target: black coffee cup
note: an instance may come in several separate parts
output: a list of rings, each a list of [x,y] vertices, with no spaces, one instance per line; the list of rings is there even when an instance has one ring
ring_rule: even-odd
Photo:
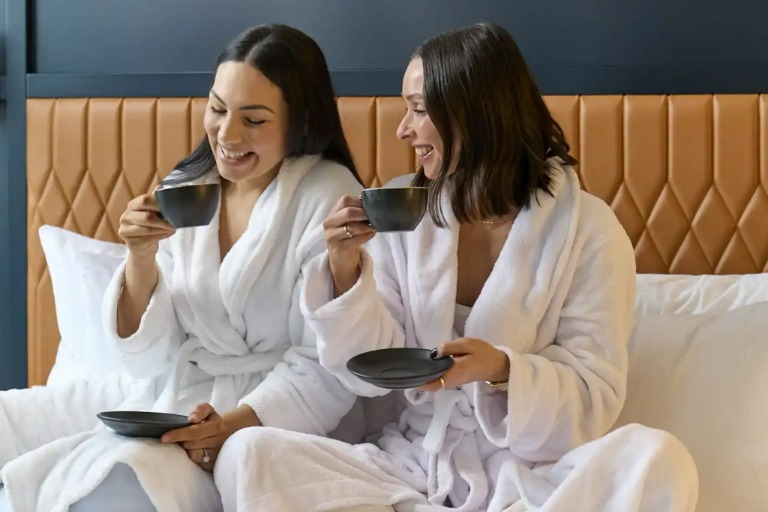
[[[161,188],[155,191],[155,195],[162,217],[175,228],[183,228],[203,226],[208,225],[213,218],[218,207],[220,192],[220,184],[193,184],[167,188]]]
[[[390,232],[411,231],[415,229],[423,217],[427,209],[428,189],[424,187],[405,187],[401,188],[376,188],[363,190],[361,194],[362,206],[372,227],[378,232]]]

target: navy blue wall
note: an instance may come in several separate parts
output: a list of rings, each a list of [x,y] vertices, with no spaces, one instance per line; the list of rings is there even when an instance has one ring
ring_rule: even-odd
[[[545,93],[609,93],[730,92],[768,90],[768,3],[763,0],[572,0],[484,0],[264,0],[245,2],[238,0],[133,0],[129,2],[105,2],[101,0],[37,0],[34,27],[36,44],[32,54],[36,73],[90,75],[122,73],[143,74],[194,72],[209,73],[218,52],[231,37],[250,25],[266,22],[283,22],[296,26],[314,37],[325,51],[340,94],[387,94],[399,93],[400,75],[414,46],[431,34],[478,20],[496,21],[509,29],[518,40]],[[48,81],[45,88],[30,85],[33,96],[53,93],[56,82]],[[153,86],[151,80],[143,82],[145,88]]]
[[[0,389],[25,385],[27,373],[26,340],[27,305],[26,290],[26,214],[25,138],[26,124],[25,112],[26,32],[26,5],[24,1],[10,0],[0,0],[1,21],[5,68],[4,87],[4,96],[0,97]]]
[[[317,40],[326,53],[338,95],[399,95],[401,73],[417,43],[440,31],[484,19],[500,23],[512,31],[545,94],[666,93],[703,93],[768,92],[768,2],[762,0],[427,0],[136,0],[117,2],[98,0],[0,0],[0,27],[5,27],[5,38],[0,38],[0,76],[5,65],[5,107],[0,102],[0,389],[26,384],[26,263],[25,118],[24,101],[28,97],[97,96],[186,96],[207,94],[216,55],[225,44],[245,27],[266,22],[282,22],[301,28]]]

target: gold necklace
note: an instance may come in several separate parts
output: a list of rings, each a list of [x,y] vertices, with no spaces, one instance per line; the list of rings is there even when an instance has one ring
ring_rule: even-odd
[[[482,223],[487,225],[491,225],[500,223],[505,221],[509,219],[509,217],[503,217],[501,218],[489,221],[483,220],[481,220]]]

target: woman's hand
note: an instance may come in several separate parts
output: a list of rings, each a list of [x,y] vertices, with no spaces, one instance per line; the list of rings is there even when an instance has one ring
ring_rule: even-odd
[[[158,281],[158,274],[155,257],[159,249],[160,240],[170,237],[174,232],[174,228],[158,216],[159,210],[154,195],[146,194],[137,197],[130,201],[121,217],[118,233],[130,250],[126,266],[123,291],[118,303],[117,320],[118,335],[122,338],[128,338],[137,332],[143,315],[147,308]]]
[[[420,390],[434,392],[444,388],[454,388],[469,383],[481,381],[498,382],[507,380],[509,376],[510,364],[507,354],[497,349],[489,343],[479,339],[464,337],[445,343],[433,351],[433,358],[452,356],[454,360],[452,367],[442,376],[444,384],[438,379],[418,388]]]
[[[330,267],[334,282],[336,296],[341,295],[350,289],[359,279],[360,250],[363,245],[375,236],[376,232],[367,222],[367,218],[360,199],[344,195],[335,205],[323,224],[325,237],[328,249]]]
[[[175,231],[171,225],[159,217],[160,210],[153,194],[145,194],[135,198],[129,202],[125,211],[121,216],[118,234],[128,247],[134,257],[141,260],[153,259],[158,251],[160,240],[170,237]]]
[[[197,406],[189,416],[189,420],[193,425],[168,432],[162,436],[161,443],[179,443],[192,461],[206,471],[212,472],[219,452],[225,441],[236,431],[251,426],[260,426],[260,422],[253,409],[247,406],[242,406],[221,417],[210,404],[206,403]]]

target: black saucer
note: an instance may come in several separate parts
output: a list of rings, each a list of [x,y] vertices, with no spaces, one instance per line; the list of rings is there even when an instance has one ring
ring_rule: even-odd
[[[378,387],[389,389],[407,389],[419,387],[437,379],[447,372],[453,364],[453,359],[448,356],[433,360],[430,356],[430,350],[410,348],[392,348],[390,349],[382,349],[359,354],[348,361],[347,368],[351,373],[362,380]]]
[[[187,417],[177,414],[131,411],[111,411],[98,413],[97,417],[106,425],[120,435],[131,437],[159,438],[166,432],[191,425]]]

